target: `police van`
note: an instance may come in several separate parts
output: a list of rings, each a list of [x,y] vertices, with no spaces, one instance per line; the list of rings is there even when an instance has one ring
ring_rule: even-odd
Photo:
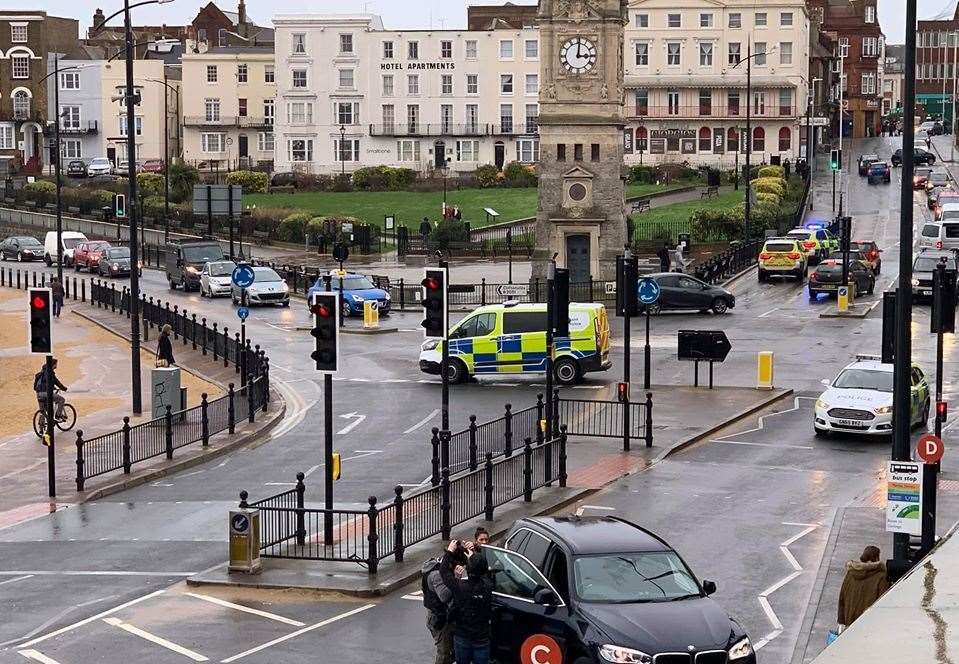
[[[465,381],[470,376],[482,374],[513,374],[546,373],[546,304],[507,302],[502,304],[483,306],[473,311],[449,330],[449,380],[453,383]],[[595,303],[569,303],[570,336],[555,338],[554,375],[558,383],[566,385],[578,382],[585,373],[609,370],[612,365],[610,354],[610,328],[605,306]],[[421,346],[420,369],[425,373],[439,375],[441,371],[441,348],[437,339],[429,339]]]

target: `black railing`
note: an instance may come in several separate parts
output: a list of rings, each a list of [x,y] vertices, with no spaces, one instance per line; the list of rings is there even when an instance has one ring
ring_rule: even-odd
[[[562,423],[567,429],[568,435],[592,437],[614,438],[623,440],[623,449],[629,451],[631,440],[644,440],[647,447],[652,447],[653,443],[652,413],[653,409],[652,393],[647,393],[645,402],[600,401],[560,398],[558,390],[554,394],[554,427]]]
[[[753,239],[743,243],[734,244],[724,251],[695,266],[692,271],[693,275],[702,280],[713,284],[721,282],[757,263],[759,250],[762,245],[762,240]]]

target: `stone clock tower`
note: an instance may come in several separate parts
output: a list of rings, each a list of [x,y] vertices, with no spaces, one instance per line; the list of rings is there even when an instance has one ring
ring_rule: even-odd
[[[624,210],[623,149],[624,62],[623,47],[627,0],[539,0],[538,21],[540,32],[541,87],[539,99],[540,175],[533,276],[545,278],[547,262],[555,252],[558,266],[570,269],[572,283],[590,279],[611,280],[615,279],[615,257],[621,253],[627,236]]]

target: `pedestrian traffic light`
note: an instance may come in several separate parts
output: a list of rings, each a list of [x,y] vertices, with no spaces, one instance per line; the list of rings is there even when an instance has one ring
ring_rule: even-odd
[[[29,290],[29,304],[30,312],[29,325],[30,353],[48,355],[53,353],[52,332],[52,291],[48,288],[35,288]]]
[[[310,334],[315,338],[315,349],[311,356],[315,363],[316,370],[328,374],[335,374],[338,369],[339,303],[338,292],[322,292],[313,294],[310,306],[310,310],[313,315],[313,329]]]
[[[118,218],[126,218],[125,195],[123,194],[115,194],[114,201],[114,206],[115,216]]]
[[[933,294],[930,318],[930,333],[955,333],[955,324],[957,293],[957,274],[955,270],[944,269],[937,266],[933,273]]]
[[[830,153],[830,157],[831,169],[834,171],[839,171],[841,168],[842,155],[840,149],[832,149]]]
[[[840,219],[841,223],[840,228],[841,238],[840,236],[841,244],[841,250],[847,255],[851,249],[851,239],[852,217],[848,216],[845,216]]]
[[[569,270],[564,268],[556,268],[555,273],[553,291],[553,300],[552,307],[555,337],[569,337]]]
[[[427,268],[423,279],[421,283],[423,288],[423,299],[421,303],[424,309],[425,316],[422,323],[425,338],[436,338],[443,339],[447,338],[448,312],[448,286],[447,279],[448,273],[446,268]]]
[[[628,383],[624,382],[619,382],[617,385],[617,394],[619,403],[629,403],[629,387]]]
[[[936,406],[936,413],[938,418],[940,422],[945,422],[947,418],[948,407],[947,402],[943,401],[937,401]]]

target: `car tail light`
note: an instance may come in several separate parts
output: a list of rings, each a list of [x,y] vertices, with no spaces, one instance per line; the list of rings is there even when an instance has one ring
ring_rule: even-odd
[[[768,252],[761,252],[759,256],[760,261],[761,260],[769,260],[771,256]]]
[[[811,281],[817,281],[818,279],[818,274],[815,272],[814,272],[810,274],[809,279]]]
[[[943,248],[943,244],[942,241],[937,241],[936,246],[936,248],[941,250]]]
[[[789,252],[786,257],[790,259],[791,260],[798,260],[801,258],[801,254],[798,252]]]
[[[803,247],[808,250],[815,248],[817,242],[813,241],[804,241],[802,244]]]
[[[875,260],[878,256],[878,251],[876,250],[871,250],[868,254],[868,255],[871,260]]]

